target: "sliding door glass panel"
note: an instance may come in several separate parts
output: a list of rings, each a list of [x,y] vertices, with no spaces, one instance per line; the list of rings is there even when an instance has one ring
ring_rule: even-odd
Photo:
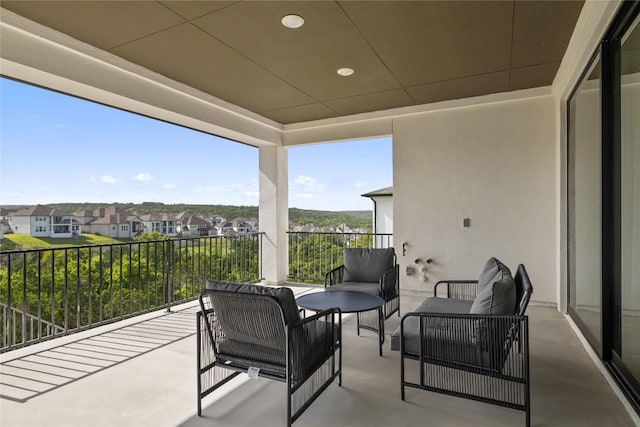
[[[621,357],[626,367],[636,379],[640,381],[640,26],[637,21],[622,39],[621,54],[621,144],[622,153],[621,166],[622,171],[621,188],[622,193],[621,204],[621,308]]]
[[[602,339],[602,300],[601,296],[602,282],[601,244],[602,220],[602,192],[601,188],[602,166],[601,142],[600,63],[598,56],[593,62],[588,72],[582,80],[569,102],[569,180],[568,184],[569,196],[569,302],[572,316],[577,317],[577,322],[594,347],[600,350]]]

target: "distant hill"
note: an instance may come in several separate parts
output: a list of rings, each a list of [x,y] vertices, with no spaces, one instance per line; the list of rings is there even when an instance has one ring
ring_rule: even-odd
[[[130,203],[65,203],[49,204],[47,205],[71,213],[82,210],[90,210],[113,205],[130,212],[136,212],[140,214],[161,213],[176,213],[185,212],[201,214],[207,216],[218,214],[228,219],[240,217],[249,218],[258,218],[258,206],[250,206],[213,205],[195,204],[166,204],[158,202],[145,202],[140,204]],[[372,211],[368,210],[356,211],[329,211],[307,210],[295,208],[289,208],[289,219],[293,224],[300,225],[312,223],[318,226],[337,226],[344,224],[352,228],[361,228],[372,229]],[[11,210],[25,206],[2,206]]]

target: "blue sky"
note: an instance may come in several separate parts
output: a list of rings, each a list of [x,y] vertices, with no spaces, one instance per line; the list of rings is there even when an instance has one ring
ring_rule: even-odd
[[[145,202],[245,205],[258,205],[258,149],[242,144],[2,78],[0,82],[0,205],[66,202]],[[372,139],[289,148],[289,206],[307,209],[331,210],[372,209],[371,201],[359,195],[392,184],[391,138]]]

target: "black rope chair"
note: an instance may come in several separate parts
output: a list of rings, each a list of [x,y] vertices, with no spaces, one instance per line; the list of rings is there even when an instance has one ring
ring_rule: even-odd
[[[436,392],[526,411],[526,425],[530,426],[530,387],[528,319],[524,314],[533,289],[524,265],[519,265],[515,277],[517,305],[514,315],[489,315],[457,313],[411,312],[402,317],[400,328],[401,373],[401,398],[405,401],[405,386]],[[470,300],[475,298],[477,281],[464,280],[441,281],[437,284],[446,284],[447,298]],[[407,380],[405,359],[419,360],[418,382]],[[410,332],[417,328],[419,333]]]
[[[341,385],[341,323],[339,309],[332,309],[301,319],[291,290],[287,288],[272,288],[260,286],[208,281],[200,296],[201,311],[197,315],[197,358],[198,416],[202,414],[202,399],[241,373],[248,373],[250,377],[261,377],[287,383],[287,426],[291,425],[337,376]]]
[[[325,291],[354,291],[374,294],[384,299],[383,312],[384,319],[388,319],[394,313],[400,314],[399,269],[395,252],[393,248],[375,249],[351,248],[344,250],[344,264],[333,269],[325,274]],[[378,333],[384,338],[384,330],[378,331],[379,322],[375,311],[357,314],[357,326],[358,336],[361,328],[371,330]]]

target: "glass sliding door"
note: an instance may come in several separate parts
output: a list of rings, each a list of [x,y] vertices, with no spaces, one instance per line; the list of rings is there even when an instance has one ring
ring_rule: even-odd
[[[624,2],[570,98],[568,102],[568,246],[569,314],[621,386],[633,407],[640,413],[640,2]]]
[[[637,388],[640,381],[640,24],[640,17],[636,17],[634,22],[621,38],[619,53],[620,59],[620,133],[621,155],[621,235],[619,300],[614,311],[614,327],[620,331],[614,331],[617,338],[614,342],[614,360],[627,375],[627,380],[636,387],[636,392],[640,394]]]
[[[602,328],[602,203],[601,108],[600,55],[597,54],[569,102],[569,179],[568,185],[569,267],[569,309],[574,319],[581,327],[585,335],[595,349],[601,348]]]

